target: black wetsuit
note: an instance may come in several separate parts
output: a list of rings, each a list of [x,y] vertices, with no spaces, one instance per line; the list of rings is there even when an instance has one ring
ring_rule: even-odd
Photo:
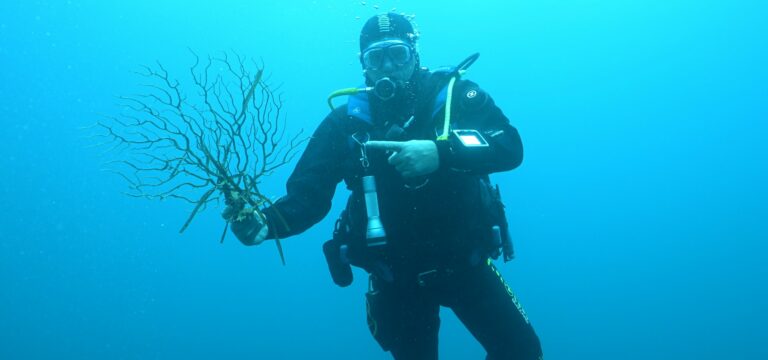
[[[367,135],[372,140],[406,141],[416,139],[434,140],[443,127],[444,108],[437,99],[445,92],[448,76],[444,73],[431,73],[421,69],[415,75],[411,87],[397,98],[383,102],[373,96],[363,95],[363,106],[352,104],[336,108],[316,129],[287,184],[287,194],[265,211],[270,228],[270,237],[285,237],[301,233],[327,215],[337,184],[343,180],[352,192],[348,201],[345,220],[350,260],[370,273],[370,290],[367,294],[369,327],[379,344],[399,359],[437,359],[437,340],[440,306],[450,307],[487,351],[489,359],[538,360],[541,356],[540,344],[524,312],[510,289],[488,259],[499,246],[491,244],[492,215],[488,214],[488,173],[514,169],[522,160],[522,146],[518,133],[488,95],[470,81],[459,81],[455,84],[451,112],[451,128],[456,129],[472,129],[480,131],[488,142],[488,147],[466,150],[455,141],[436,141],[440,159],[440,167],[435,173],[417,179],[403,179],[387,161],[388,153],[369,151],[370,166],[367,173],[376,177],[381,217],[389,241],[385,248],[372,254],[366,250],[364,237],[367,219],[360,179],[364,174],[359,147],[354,139]]]

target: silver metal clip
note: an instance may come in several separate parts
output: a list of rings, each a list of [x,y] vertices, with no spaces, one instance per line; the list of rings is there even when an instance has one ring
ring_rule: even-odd
[[[352,135],[352,139],[360,146],[361,154],[360,160],[362,164],[363,168],[368,169],[370,165],[370,163],[368,158],[366,145],[370,138],[370,135],[366,132],[357,132]]]

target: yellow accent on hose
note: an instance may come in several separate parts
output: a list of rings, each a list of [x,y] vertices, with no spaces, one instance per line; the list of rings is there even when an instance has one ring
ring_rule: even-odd
[[[451,105],[452,101],[453,89],[457,76],[455,76],[450,79],[448,86],[445,107],[443,132],[437,137],[437,141],[448,140],[448,134],[450,126],[451,114]]]
[[[350,95],[354,95],[360,92],[369,90],[367,89],[369,88],[346,88],[338,90],[337,90],[331,93],[327,99],[329,107],[333,110],[334,110],[334,108],[332,102],[333,99],[340,96]]]
[[[459,70],[456,76],[452,77],[449,82],[448,87],[446,100],[445,109],[444,125],[442,135],[438,136],[436,140],[441,141],[448,140],[451,118],[451,108],[453,92],[454,85],[457,79],[467,71],[465,70]]]

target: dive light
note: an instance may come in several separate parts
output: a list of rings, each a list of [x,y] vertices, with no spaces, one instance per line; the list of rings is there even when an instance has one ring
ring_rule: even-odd
[[[365,203],[368,219],[367,225],[366,240],[368,247],[376,247],[386,245],[386,235],[383,224],[380,218],[375,178],[372,175],[362,176],[362,183]]]

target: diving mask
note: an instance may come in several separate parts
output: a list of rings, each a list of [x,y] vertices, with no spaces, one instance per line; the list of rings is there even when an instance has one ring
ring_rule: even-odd
[[[389,59],[393,65],[400,67],[406,65],[413,57],[414,48],[409,44],[400,40],[387,40],[375,43],[363,51],[361,59],[363,65],[366,70],[380,70],[384,67],[386,59]]]

